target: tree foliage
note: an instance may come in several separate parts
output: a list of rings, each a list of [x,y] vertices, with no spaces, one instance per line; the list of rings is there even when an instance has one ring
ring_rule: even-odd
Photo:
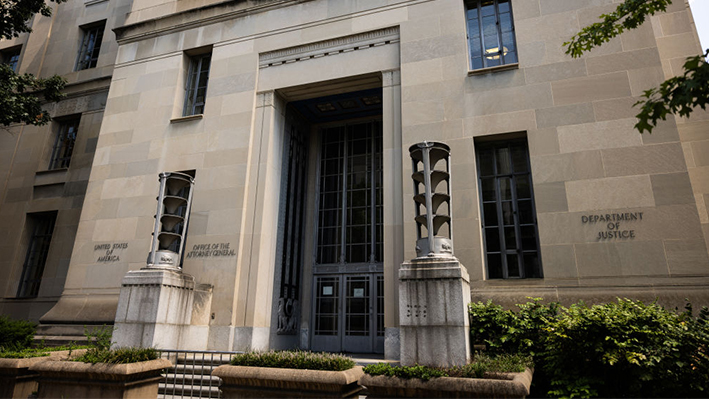
[[[25,74],[19,75],[6,64],[0,64],[0,117],[0,124],[7,126],[14,123],[23,123],[35,125],[45,125],[50,119],[48,113],[42,109],[43,101],[55,102],[63,98],[62,91],[66,83],[64,79],[56,75],[49,78],[38,78],[31,74]],[[31,32],[31,28],[26,22],[37,13],[50,17],[52,10],[43,0],[0,0],[0,39],[12,39],[22,33]],[[58,3],[66,0],[51,0]]]
[[[709,54],[709,50],[702,56],[698,55],[687,59],[684,65],[684,74],[667,80],[657,88],[646,90],[643,95],[644,100],[638,101],[635,105],[641,107],[641,112],[636,116],[639,120],[635,127],[641,133],[645,130],[651,132],[659,119],[665,120],[668,113],[677,114],[684,117],[688,117],[695,107],[700,107],[705,110],[709,100],[709,64],[705,61]]]
[[[709,51],[704,54],[688,58],[684,66],[684,74],[667,80],[658,87],[646,91],[642,94],[642,99],[635,104],[641,111],[635,116],[639,119],[634,127],[641,133],[647,130],[650,134],[660,119],[665,120],[668,114],[676,114],[686,117],[697,107],[704,109],[709,102],[709,66],[706,61]],[[641,25],[648,17],[660,12],[665,12],[673,0],[625,0],[617,6],[614,12],[600,16],[601,21],[588,26],[572,37],[571,41],[564,43],[566,47],[566,53],[576,58],[595,47],[599,46],[627,30],[634,29]]]
[[[673,0],[626,0],[619,4],[613,13],[600,15],[601,21],[588,26],[572,37],[571,41],[563,43],[567,48],[566,53],[575,58],[580,57],[583,53],[608,41],[627,30],[634,29],[641,25],[648,17],[658,12],[664,12]]]

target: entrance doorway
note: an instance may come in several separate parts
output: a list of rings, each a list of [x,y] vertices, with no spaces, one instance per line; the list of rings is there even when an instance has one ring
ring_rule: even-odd
[[[369,353],[384,353],[383,206],[381,88],[289,103],[286,126],[283,179],[281,202],[280,256],[281,260],[277,334],[282,335],[295,335],[301,322],[308,321],[310,350],[317,351]],[[296,308],[300,301],[309,308],[309,316],[300,321],[300,313]],[[309,292],[299,293],[302,280],[311,281]]]
[[[382,140],[380,119],[347,123],[320,129],[320,142],[315,263],[313,267],[313,331],[311,349],[317,351],[350,352],[383,352],[384,337],[383,318],[383,269],[382,176]]]

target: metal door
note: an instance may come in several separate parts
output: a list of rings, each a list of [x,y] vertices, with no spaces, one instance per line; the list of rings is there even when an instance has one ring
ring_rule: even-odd
[[[347,274],[316,276],[314,284],[315,289],[314,302],[314,326],[312,344],[312,350],[319,351],[361,353],[382,353],[384,336],[383,317],[383,276],[379,273],[370,273],[366,274]]]

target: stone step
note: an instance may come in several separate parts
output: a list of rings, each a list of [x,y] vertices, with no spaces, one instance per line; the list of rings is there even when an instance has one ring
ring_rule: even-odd
[[[218,386],[221,380],[217,377],[209,375],[203,375],[195,374],[197,375],[187,374],[178,374],[170,372],[163,374],[164,382],[170,383],[186,385],[209,386]]]
[[[219,398],[219,390],[218,386],[209,386],[189,385],[175,384],[167,382],[169,383],[159,383],[158,388],[158,397],[184,397],[207,398]]]

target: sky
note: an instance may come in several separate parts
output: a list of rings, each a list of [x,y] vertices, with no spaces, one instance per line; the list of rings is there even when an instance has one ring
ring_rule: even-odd
[[[689,0],[690,5],[703,49],[709,48],[709,0]]]

